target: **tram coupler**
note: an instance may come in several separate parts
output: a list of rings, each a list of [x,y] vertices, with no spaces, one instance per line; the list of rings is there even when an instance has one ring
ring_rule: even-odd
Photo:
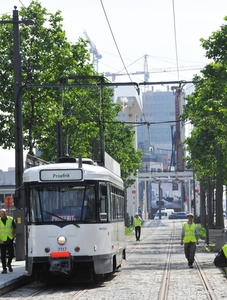
[[[54,273],[63,273],[67,275],[72,271],[72,259],[71,254],[69,251],[66,251],[62,252],[52,252],[50,255],[49,259],[50,267],[49,271],[53,272]]]

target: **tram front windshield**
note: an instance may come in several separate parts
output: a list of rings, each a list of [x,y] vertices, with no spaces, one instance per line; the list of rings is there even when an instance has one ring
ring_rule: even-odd
[[[54,186],[35,186],[30,189],[30,197],[29,218],[30,222],[43,222],[82,221],[95,221],[95,190],[94,186]]]

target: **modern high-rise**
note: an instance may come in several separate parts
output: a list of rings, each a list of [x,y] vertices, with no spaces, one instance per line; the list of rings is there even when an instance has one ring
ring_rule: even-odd
[[[147,91],[142,94],[143,116],[141,121],[144,122],[144,125],[137,128],[137,136],[138,146],[144,151],[145,155],[149,153],[149,155],[154,156],[154,154],[162,153],[162,152],[167,150],[171,150],[172,146],[171,130],[171,126],[175,126],[175,98],[172,91],[159,91],[155,92],[151,91]],[[166,150],[159,150],[164,149]]]
[[[184,127],[179,118],[182,112],[183,102],[184,100],[182,90],[177,87],[167,87],[166,91],[158,90],[154,91],[154,89],[146,91],[142,94],[142,102],[143,112],[140,125],[137,129],[137,136],[138,148],[143,150],[144,154],[143,161],[143,166],[140,171],[140,173],[149,173],[155,176],[155,172],[176,171],[183,171],[184,167],[182,158],[183,158]],[[150,215],[151,212],[151,204],[152,200],[156,201],[157,193],[157,183],[148,182],[146,189],[145,188],[145,182],[141,181],[139,185],[139,199],[140,206],[144,206],[144,190],[146,190],[148,200],[147,203],[147,210]],[[169,184],[167,188],[163,183],[162,193],[163,191],[163,197],[172,197],[173,192],[170,188]],[[180,192],[175,191],[174,194],[180,197]]]

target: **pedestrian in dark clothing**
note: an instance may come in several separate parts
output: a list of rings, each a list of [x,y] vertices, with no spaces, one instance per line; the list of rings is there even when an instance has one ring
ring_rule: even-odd
[[[1,208],[0,213],[0,243],[1,257],[2,267],[3,269],[2,274],[8,273],[7,272],[7,268],[8,266],[9,272],[13,272],[13,270],[11,264],[14,254],[13,240],[15,235],[16,229],[16,224],[14,220],[11,216],[7,216],[6,214],[6,210]],[[6,252],[8,249],[8,261],[6,265]]]
[[[192,213],[190,213],[186,216],[188,217],[188,222],[184,224],[183,224],[181,236],[181,245],[185,244],[184,245],[184,249],[185,257],[187,258],[188,262],[188,266],[191,268],[193,268],[194,258],[196,250],[196,243],[198,246],[198,229],[197,225],[193,222],[193,219],[194,217]]]
[[[136,241],[139,241],[140,239],[141,232],[142,220],[138,213],[136,213],[134,219],[133,218],[134,223],[135,233]]]

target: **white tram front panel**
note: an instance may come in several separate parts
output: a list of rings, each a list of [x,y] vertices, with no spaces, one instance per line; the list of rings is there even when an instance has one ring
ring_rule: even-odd
[[[123,217],[124,213],[123,183],[119,177],[102,167],[91,165],[84,165],[80,169],[76,163],[63,163],[59,164],[40,166],[28,169],[24,172],[25,194],[25,199],[27,212],[26,239],[26,269],[27,275],[32,275],[34,269],[41,277],[49,271],[52,275],[59,275],[75,276],[78,266],[85,269],[92,261],[92,267],[95,274],[107,274],[113,272],[115,268],[120,266],[123,258],[125,258],[125,234],[124,236],[125,225]],[[77,199],[81,193],[81,200]],[[79,207],[78,200],[81,203]]]
[[[75,259],[80,256],[96,256],[97,261],[94,267],[95,274],[100,274],[112,272],[112,264],[109,264],[108,269],[102,267],[102,260],[110,259],[117,251],[121,258],[117,257],[119,265],[122,261],[122,252],[125,247],[123,231],[124,231],[124,222],[119,223],[101,224],[81,224],[79,229],[73,225],[67,225],[63,228],[58,228],[60,227],[52,225],[34,226],[28,226],[28,255],[30,258],[39,257],[50,257],[50,253],[55,252],[64,252],[69,251],[71,255]],[[58,240],[59,237],[64,237],[66,241],[65,245],[59,245]],[[50,249],[48,253],[45,250]],[[119,234],[116,234],[118,230]]]

